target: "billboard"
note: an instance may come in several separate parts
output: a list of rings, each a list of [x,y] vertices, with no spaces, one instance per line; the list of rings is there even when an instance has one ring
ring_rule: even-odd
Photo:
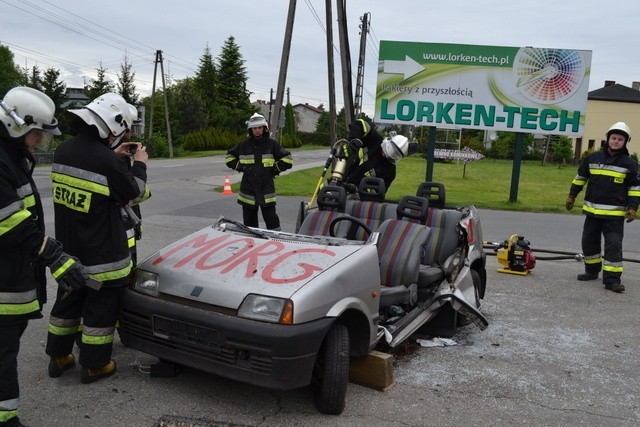
[[[582,50],[527,47],[508,47],[390,41],[380,41],[375,111],[376,122],[459,129],[464,128],[575,136],[581,136],[584,129],[592,51]]]

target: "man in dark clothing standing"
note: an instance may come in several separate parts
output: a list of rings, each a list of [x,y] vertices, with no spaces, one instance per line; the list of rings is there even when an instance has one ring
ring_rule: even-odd
[[[629,127],[624,122],[617,122],[610,127],[606,134],[606,144],[602,149],[585,157],[578,168],[578,173],[572,183],[566,205],[567,210],[573,209],[576,197],[586,183],[587,187],[582,210],[586,214],[582,236],[582,249],[584,256],[585,272],[576,276],[579,281],[598,280],[599,271],[603,270],[603,283],[606,289],[622,293],[625,289],[621,282],[623,267],[622,245],[624,230],[624,218],[629,222],[635,220],[640,199],[640,183],[637,177],[638,167],[636,162],[630,158],[626,145],[630,141],[631,133]],[[604,259],[601,254],[601,235],[604,236]]]
[[[274,140],[269,137],[268,123],[262,115],[254,113],[247,123],[249,138],[229,149],[225,160],[228,167],[243,173],[237,202],[242,205],[244,224],[251,227],[258,227],[258,208],[262,209],[262,214],[267,229],[280,230],[280,222],[276,210],[276,198],[274,177],[293,166],[293,160],[290,152],[283,148]]]
[[[29,87],[17,87],[10,90],[0,103],[0,251],[0,346],[0,426],[21,426],[18,416],[19,391],[17,365],[17,358],[21,337],[27,326],[28,320],[42,318],[41,309],[47,298],[46,287],[45,266],[49,266],[63,293],[82,288],[89,277],[83,273],[81,264],[63,252],[61,244],[45,235],[43,210],[39,194],[32,177],[35,161],[32,153],[47,135],[60,135],[54,115],[55,105],[47,95]]]
[[[147,153],[145,147],[137,143],[120,142],[131,127],[129,106],[121,96],[111,93],[100,96],[82,109],[68,110],[77,120],[75,137],[62,143],[55,152],[52,172],[56,235],[68,251],[82,261],[89,276],[103,285],[99,290],[86,288],[66,296],[59,291],[49,319],[46,353],[51,357],[48,372],[50,377],[59,377],[76,363],[71,351],[82,319],[83,326],[80,347],[81,383],[90,383],[116,373],[116,364],[111,358],[113,341],[121,294],[127,284],[132,265],[126,234],[128,217],[127,208],[130,202],[140,197],[145,190]],[[130,169],[122,157],[133,157],[134,162]],[[131,146],[136,146],[135,155],[130,152]]]

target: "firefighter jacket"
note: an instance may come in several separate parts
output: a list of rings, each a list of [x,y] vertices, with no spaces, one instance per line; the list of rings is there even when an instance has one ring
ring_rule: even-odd
[[[55,229],[56,237],[63,245],[66,252],[79,258],[89,276],[108,285],[125,285],[133,264],[127,242],[126,231],[130,226],[126,207],[131,201],[141,197],[146,192],[146,163],[136,161],[131,168],[100,139],[95,128],[91,126],[84,126],[73,139],[63,142],[56,150],[52,167],[53,197],[55,213]]]
[[[640,202],[640,183],[637,176],[638,172],[638,164],[628,156],[626,149],[613,155],[609,154],[608,150],[602,149],[587,156],[583,159],[578,169],[578,173],[571,184],[569,195],[575,197],[587,184],[583,207],[584,214],[600,218],[614,218],[623,219],[628,208],[637,209]]]
[[[345,177],[345,182],[358,186],[361,180],[365,177],[377,177],[383,179],[385,183],[385,188],[388,190],[396,176],[396,165],[384,157],[381,146],[383,141],[382,136],[373,129],[361,129],[365,126],[362,120],[358,120],[351,125],[348,137],[348,139],[357,138],[362,141],[362,147],[359,151],[357,156],[350,156],[347,166]]]
[[[262,138],[257,138],[250,137],[228,150],[225,160],[228,167],[243,173],[238,198],[238,204],[254,207],[276,205],[276,199],[274,177],[293,166],[293,159],[290,153],[265,133]]]
[[[140,179],[134,176],[139,186],[144,189],[143,193],[138,197],[130,201],[128,205],[131,209],[130,214],[132,217],[128,223],[126,233],[128,246],[130,249],[134,266],[135,267],[137,260],[136,253],[137,255],[136,241],[142,239],[142,217],[139,204],[145,201],[151,197],[151,191],[148,185]],[[130,172],[133,165],[129,158],[122,158]]]
[[[32,172],[35,162],[21,140],[0,139],[0,254],[0,324],[4,324],[42,317],[40,313],[42,306],[46,301],[46,284],[45,267],[34,262],[44,238],[44,225],[43,212],[39,194],[32,178]],[[31,161],[31,168],[27,160]]]

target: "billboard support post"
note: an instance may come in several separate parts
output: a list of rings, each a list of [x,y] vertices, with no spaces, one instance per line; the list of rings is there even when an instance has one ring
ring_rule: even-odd
[[[517,132],[515,142],[515,148],[513,164],[512,172],[510,193],[509,202],[516,202],[517,200],[519,183],[520,169],[523,151],[524,139],[524,132]]]
[[[437,128],[434,126],[430,126],[429,129],[427,145],[426,156],[427,163],[426,170],[425,180],[428,182],[432,182],[433,178],[434,158],[435,149],[436,135]]]

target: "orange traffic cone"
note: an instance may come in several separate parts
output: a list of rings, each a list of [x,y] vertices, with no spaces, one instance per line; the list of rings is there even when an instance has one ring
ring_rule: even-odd
[[[231,187],[229,176],[227,176],[225,177],[224,188],[222,194],[233,194]]]

